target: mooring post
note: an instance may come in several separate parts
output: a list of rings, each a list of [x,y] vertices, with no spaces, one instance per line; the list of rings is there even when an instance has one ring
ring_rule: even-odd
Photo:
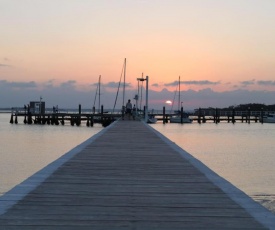
[[[11,114],[10,123],[13,124],[13,113]]]
[[[92,128],[94,124],[93,114],[91,117],[90,124]]]
[[[63,115],[62,117],[61,124],[64,125],[65,124],[64,117]]]
[[[101,105],[101,113],[100,111],[101,115],[101,124],[103,121],[103,105]]]
[[[50,125],[51,121],[49,120],[51,120],[49,115],[47,119],[47,124]]]
[[[81,104],[79,104],[79,117],[78,115],[76,125],[79,126],[80,126],[81,122]]]
[[[263,125],[263,117],[264,111],[263,113],[263,108],[261,108],[261,115],[260,113],[261,119],[260,120]]]
[[[201,108],[199,108],[198,113],[198,122],[200,125],[201,121]]]
[[[32,115],[30,111],[28,114],[28,124],[32,124]]]
[[[251,114],[251,108],[249,106],[248,110],[249,108],[248,113],[249,118],[249,122],[250,124]]]
[[[183,107],[181,107],[181,124],[183,124]]]
[[[163,124],[167,123],[166,122],[165,117],[165,111],[166,113],[165,109],[165,105],[163,108]]]
[[[234,125],[235,121],[235,108],[233,108],[232,111],[232,122]]]
[[[216,108],[215,115],[216,119],[215,120],[216,125],[219,121],[218,115],[219,117],[218,112],[218,108]]]

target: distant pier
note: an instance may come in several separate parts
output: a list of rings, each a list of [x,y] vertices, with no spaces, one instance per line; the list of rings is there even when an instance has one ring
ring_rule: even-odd
[[[270,212],[225,180],[159,133],[140,121],[118,120],[87,141],[69,152],[1,197],[0,198],[0,223],[1,229],[25,230],[40,229],[99,229],[103,230],[124,229],[160,230],[175,229],[209,229],[213,230],[228,229],[275,229],[275,216]]]
[[[64,125],[69,122],[72,126],[76,125],[77,126],[84,124],[88,127],[93,127],[94,123],[101,123],[104,127],[107,126],[115,120],[121,117],[123,115],[120,113],[111,114],[103,112],[103,105],[100,112],[86,113],[82,112],[81,106],[80,104],[77,112],[64,112],[60,111],[44,112],[43,113],[30,111],[25,108],[18,108],[12,109],[11,113],[10,124],[18,124],[20,118],[23,119],[23,123],[25,124],[58,125]]]
[[[101,110],[97,112],[82,113],[81,106],[80,104],[77,112],[46,112],[40,113],[38,112],[34,113],[26,110],[26,108],[14,108],[11,112],[10,124],[19,124],[19,119],[23,119],[23,123],[28,124],[34,124],[63,125],[69,122],[73,126],[79,126],[82,124],[92,127],[94,123],[101,123],[105,127],[114,121],[120,118],[124,117],[124,115],[121,111],[119,112],[104,112],[102,105]],[[218,123],[223,122],[233,123],[240,122],[244,123],[259,122],[263,123],[263,115],[270,113],[275,113],[271,111],[252,111],[249,109],[245,111],[225,110],[221,110],[217,108],[210,110],[206,111],[202,109],[198,109],[195,113],[190,113],[188,114],[193,121],[201,124],[202,123],[210,122],[218,124]],[[183,113],[183,109],[181,109],[180,113],[167,113],[164,106],[162,111],[155,111],[149,112],[149,114],[155,116],[157,120],[164,123],[169,123],[172,116],[179,115],[179,116]],[[144,119],[145,110],[142,110],[137,117],[139,119]]]

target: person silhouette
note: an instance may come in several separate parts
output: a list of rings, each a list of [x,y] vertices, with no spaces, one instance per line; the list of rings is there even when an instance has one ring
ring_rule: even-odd
[[[132,107],[131,100],[129,99],[126,105],[126,114],[128,114],[128,115],[129,120],[132,114]]]

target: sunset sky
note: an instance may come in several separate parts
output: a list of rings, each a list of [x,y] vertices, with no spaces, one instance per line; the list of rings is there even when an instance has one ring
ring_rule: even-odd
[[[161,108],[167,100],[173,100],[177,79],[181,77],[182,102],[185,108],[190,109],[201,107],[223,107],[243,103],[256,103],[275,104],[275,0],[126,0],[0,0],[0,107],[8,107],[21,106],[33,100],[38,100],[42,96],[48,107],[58,104],[62,107],[76,107],[80,104],[87,108],[91,107],[94,101],[96,85],[100,74],[101,76],[102,89],[101,100],[105,107],[112,107],[125,58],[127,59],[126,76],[127,89],[126,96],[132,99],[137,90],[137,78],[149,75],[149,93],[150,107]]]

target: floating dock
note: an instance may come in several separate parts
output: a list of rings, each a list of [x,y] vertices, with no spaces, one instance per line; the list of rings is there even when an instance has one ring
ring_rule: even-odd
[[[8,192],[0,198],[0,229],[40,230],[53,229],[63,230],[78,229],[99,229],[103,230],[118,229],[151,229],[212,229],[275,229],[275,218],[273,214],[205,166],[186,152],[146,124],[140,121],[119,120],[113,123],[102,131],[66,154]]]

